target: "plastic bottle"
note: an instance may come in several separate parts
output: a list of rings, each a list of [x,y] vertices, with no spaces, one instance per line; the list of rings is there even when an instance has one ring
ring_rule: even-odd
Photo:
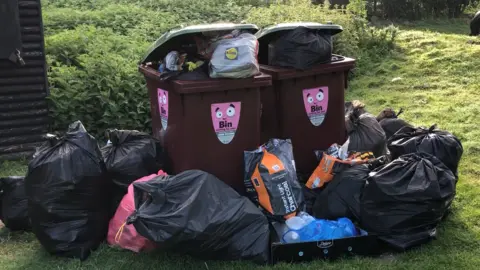
[[[289,230],[284,234],[283,239],[282,239],[284,243],[293,243],[302,242],[298,233],[294,231]]]
[[[289,219],[285,222],[287,229],[283,236],[283,241],[287,243],[301,242],[310,241],[314,241],[315,237],[320,233],[319,229],[313,217],[306,213],[303,212],[296,216]]]
[[[305,226],[307,225],[302,217],[298,216],[297,216],[289,218],[286,222],[285,222],[288,228],[288,229],[293,230],[299,230]]]
[[[339,226],[342,227],[342,228],[344,232],[344,237],[353,237],[358,235],[357,229],[350,219],[346,218],[341,218],[337,220]]]
[[[306,213],[302,212],[297,216],[291,218],[286,221],[284,227],[283,235],[282,239],[284,243],[293,243],[313,241],[317,241],[337,239],[351,237],[358,235],[355,225],[347,218],[341,218],[336,221],[318,219],[318,220]]]

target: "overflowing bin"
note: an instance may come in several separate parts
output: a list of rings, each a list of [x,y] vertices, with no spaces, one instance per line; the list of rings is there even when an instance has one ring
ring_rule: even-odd
[[[213,36],[217,33],[228,33],[234,30],[246,31],[253,34],[259,30],[255,25],[247,24],[214,24],[212,25],[197,25],[169,31],[160,37],[152,46],[140,64],[139,70],[145,76],[150,98],[153,133],[167,151],[171,159],[172,173],[176,174],[186,170],[197,169],[212,173],[244,195],[243,178],[243,151],[247,149],[254,149],[260,145],[260,122],[261,112],[260,93],[265,88],[271,87],[271,76],[260,73],[253,77],[238,79],[212,79],[208,78],[192,79],[165,79],[157,66],[150,63],[164,58],[172,51],[181,49],[185,53],[197,54],[200,50],[198,36]],[[242,55],[242,49],[238,47],[225,49],[225,60],[240,59]]]
[[[298,171],[302,173],[311,173],[318,164],[314,151],[327,149],[333,143],[343,143],[346,139],[346,134],[344,116],[344,91],[347,85],[347,74],[354,66],[356,60],[344,57],[332,55],[332,36],[343,31],[341,26],[330,24],[308,23],[285,23],[266,28],[256,34],[260,44],[259,51],[259,59],[261,71],[272,76],[273,88],[263,90],[261,100],[263,106],[262,123],[262,140],[271,137],[288,138],[292,140],[295,159]],[[312,46],[317,48],[312,50],[310,54],[306,53]],[[306,65],[310,62],[314,60],[316,64]],[[278,50],[282,50],[283,55],[279,55]],[[298,32],[290,35],[293,30]],[[320,38],[311,37],[315,35]]]

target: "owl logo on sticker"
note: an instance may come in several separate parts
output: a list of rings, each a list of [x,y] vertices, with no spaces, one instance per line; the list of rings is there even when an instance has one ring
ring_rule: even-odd
[[[328,87],[324,86],[326,87],[321,87],[303,90],[303,95],[305,110],[309,119],[314,126],[319,126],[324,122],[325,116],[327,112],[328,102]]]
[[[223,144],[227,144],[231,142],[235,135],[239,122],[240,115],[241,109],[241,102],[232,102],[230,103],[224,103],[212,104],[211,107],[212,118],[213,126],[218,138]]]
[[[232,48],[230,48],[225,51],[225,58],[229,60],[237,60],[238,58],[238,49],[234,47]]]

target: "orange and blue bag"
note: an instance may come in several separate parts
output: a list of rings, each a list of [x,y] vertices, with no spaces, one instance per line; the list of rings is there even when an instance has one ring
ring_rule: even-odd
[[[298,212],[302,211],[305,205],[301,184],[298,182],[293,154],[292,144],[290,140],[272,139],[254,151],[244,151],[245,167],[245,173],[244,182],[246,189],[248,195],[252,201],[262,208],[268,217],[278,220],[284,220],[296,215]]]
[[[350,153],[346,159],[342,159],[334,155],[330,155],[325,152],[321,151],[316,151],[315,153],[320,161],[318,165],[306,183],[306,187],[310,189],[317,189],[322,188],[325,184],[329,182],[333,179],[335,175],[352,166],[360,164],[364,164],[375,158],[372,152],[356,152]]]

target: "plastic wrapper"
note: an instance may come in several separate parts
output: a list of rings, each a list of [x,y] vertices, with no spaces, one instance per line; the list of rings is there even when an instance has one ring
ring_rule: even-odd
[[[282,220],[296,215],[299,211],[302,211],[305,205],[302,187],[298,181],[296,171],[291,141],[287,140],[271,139],[268,143],[253,151],[244,151],[245,167],[245,176],[244,181],[249,197],[262,208],[269,217]]]
[[[235,38],[225,39],[220,40],[215,43],[216,46],[210,62],[210,78],[233,78],[235,79],[252,77],[259,74],[260,70],[258,60],[258,42],[255,36],[251,34],[245,33]]]

